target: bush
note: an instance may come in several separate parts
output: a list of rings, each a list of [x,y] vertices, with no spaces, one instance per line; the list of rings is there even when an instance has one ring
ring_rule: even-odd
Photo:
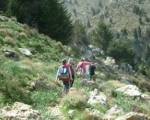
[[[27,84],[28,81],[26,80],[29,80],[32,76],[31,74],[33,73],[30,73],[30,76],[29,73],[30,72],[32,72],[25,69],[20,68],[18,65],[13,62],[8,62],[0,61],[0,70],[1,68],[0,77],[0,90],[7,100],[11,102],[18,101],[26,103],[30,103],[33,101],[30,98],[30,93],[27,88],[28,85]]]
[[[110,44],[112,45],[110,45],[108,50],[108,54],[113,57],[116,61],[128,63],[132,65],[134,64],[134,60],[133,62],[134,58],[134,53],[130,42],[122,41],[116,41],[115,43],[115,41]]]
[[[77,90],[74,90],[70,91],[68,95],[64,97],[62,102],[64,107],[71,109],[81,109],[86,107],[87,103],[87,99],[86,95],[82,92]]]
[[[21,0],[11,0],[9,5],[8,12],[11,15],[16,16],[19,22],[26,23],[31,26],[38,28],[40,32],[44,33],[55,39],[60,41],[66,44],[69,40],[69,36],[71,35],[72,27],[70,19],[70,16],[67,11],[64,7],[62,3],[58,2],[58,0],[25,0],[27,1]]]

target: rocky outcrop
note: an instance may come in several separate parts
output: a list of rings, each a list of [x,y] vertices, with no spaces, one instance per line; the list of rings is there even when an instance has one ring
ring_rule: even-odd
[[[116,92],[119,92],[124,94],[125,95],[132,97],[140,97],[142,93],[140,91],[138,87],[134,85],[128,85],[124,86],[120,88],[116,89]]]
[[[33,108],[29,105],[24,104],[19,102],[16,102],[12,107],[8,106],[10,107],[6,107],[0,110],[0,119],[5,120],[41,120],[40,113],[38,111],[31,109]]]
[[[119,117],[115,120],[150,120],[150,116],[149,118],[147,115],[140,113],[139,113],[132,112],[128,113],[125,115]]]
[[[51,111],[51,116],[56,119],[59,120],[65,120],[65,118],[63,114],[60,109],[61,109],[60,106],[57,106],[49,108],[49,111]]]
[[[30,50],[26,48],[19,48],[19,51],[24,55],[29,57],[33,55],[32,54]]]
[[[104,116],[104,119],[107,120],[113,120],[114,119],[121,114],[123,114],[123,109],[118,107],[116,104],[114,107],[113,107],[109,110],[108,110]]]
[[[15,60],[19,60],[19,56],[16,51],[9,49],[5,49],[3,50],[5,57]]]
[[[105,105],[107,104],[107,99],[105,95],[101,92],[99,93],[97,89],[96,89],[90,93],[90,96],[88,102],[90,105],[100,104]]]

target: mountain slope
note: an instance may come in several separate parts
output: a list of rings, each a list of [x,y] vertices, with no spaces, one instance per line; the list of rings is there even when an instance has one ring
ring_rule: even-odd
[[[60,63],[59,62],[64,56],[68,57],[71,53],[70,49],[58,42],[56,42],[50,38],[44,35],[38,33],[37,30],[31,28],[26,25],[21,24],[16,21],[15,18],[8,18],[4,16],[0,16],[0,82],[0,119],[3,119],[1,114],[4,112],[4,116],[6,115],[9,119],[12,114],[13,117],[19,115],[15,113],[21,109],[28,112],[27,107],[31,111],[30,107],[23,104],[19,103],[15,103],[14,105],[19,105],[18,109],[17,106],[13,107],[12,103],[20,101],[24,103],[29,104],[35,109],[39,111],[42,120],[52,120],[50,119],[59,120],[63,119],[66,120],[81,120],[102,119],[107,116],[108,110],[117,105],[122,112],[117,114],[114,119],[131,111],[135,112],[139,111],[144,114],[149,114],[149,85],[144,81],[148,80],[143,76],[139,74],[134,73],[127,73],[119,69],[116,64],[109,62],[108,60],[106,65],[106,60],[98,56],[96,57],[97,61],[97,70],[96,72],[97,78],[96,82],[83,80],[83,78],[79,76],[76,76],[74,86],[75,87],[71,89],[69,94],[65,96],[62,93],[63,86],[61,81],[55,81],[55,75],[58,67]],[[135,91],[142,94],[134,97],[127,96],[122,93],[115,92],[117,88],[124,87],[133,85],[136,83],[140,89],[134,86],[139,91]],[[79,60],[74,56],[75,62]],[[4,108],[8,105],[10,109]],[[23,115],[21,110],[20,114]],[[142,87],[146,85],[148,87]],[[25,107],[26,108],[19,107],[21,106]],[[145,95],[144,97],[141,95]]]

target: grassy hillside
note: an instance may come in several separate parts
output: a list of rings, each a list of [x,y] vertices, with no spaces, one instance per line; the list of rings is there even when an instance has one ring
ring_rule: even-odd
[[[81,77],[77,77],[74,85],[75,89],[73,89],[67,96],[62,96],[62,84],[55,81],[55,76],[58,65],[60,60],[64,57],[70,56],[71,52],[69,47],[64,46],[60,43],[55,41],[44,35],[38,33],[38,31],[27,26],[19,23],[13,18],[9,18],[2,16],[0,16],[0,76],[0,108],[7,105],[11,105],[17,101],[29,104],[40,112],[43,120],[60,120],[62,116],[66,120],[84,120],[99,119],[104,116],[109,109],[115,105],[119,106],[126,113],[139,110],[143,113],[148,114],[150,113],[149,108],[150,104],[149,101],[144,101],[140,99],[136,99],[125,96],[121,94],[116,96],[114,92],[116,88],[118,88],[127,83],[136,84],[145,92],[149,95],[149,91],[146,89],[150,86],[147,83],[147,87],[142,88],[146,83],[146,79],[142,76],[134,74],[134,75],[123,74],[123,73],[115,70],[110,66],[105,65],[102,61],[102,58],[98,58],[99,62],[96,74],[97,74],[97,81],[90,85],[84,84],[84,83]],[[102,92],[107,96],[107,100],[106,104],[99,104],[91,105],[87,102],[90,96],[90,92],[94,90],[95,88]],[[21,48],[25,48],[31,52],[30,56],[21,52]],[[61,116],[57,116],[57,112],[61,112]]]
[[[26,103],[33,103],[33,101],[31,91],[31,84],[33,81],[40,80],[46,81],[52,86],[52,90],[54,87],[55,73],[58,66],[58,61],[62,58],[64,57],[64,53],[67,54],[68,52],[67,47],[64,46],[60,43],[50,39],[50,38],[44,35],[38,33],[38,31],[30,28],[26,25],[21,24],[16,21],[15,18],[10,19],[6,17],[2,16],[0,16],[0,70],[1,68],[0,77],[0,104],[2,105],[6,103],[10,103],[16,101],[22,101]],[[29,50],[32,54],[31,56],[27,56],[21,53],[20,48],[25,48]],[[54,97],[56,97],[52,95],[57,93],[53,93],[49,95],[53,97],[49,99],[53,102]],[[42,93],[35,93],[35,97],[39,97],[37,96],[41,94],[44,95]]]

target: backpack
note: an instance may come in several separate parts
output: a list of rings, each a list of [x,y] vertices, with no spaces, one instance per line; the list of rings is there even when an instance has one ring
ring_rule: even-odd
[[[61,66],[59,69],[59,74],[58,75],[59,79],[65,81],[69,80],[69,71],[67,66]]]

